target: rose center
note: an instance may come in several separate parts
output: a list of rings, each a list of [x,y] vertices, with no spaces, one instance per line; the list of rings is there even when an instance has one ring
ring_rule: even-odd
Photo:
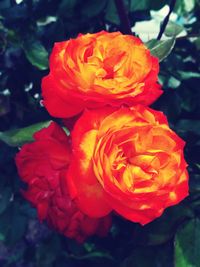
[[[114,162],[112,166],[113,168],[113,175],[119,184],[121,188],[127,189],[132,191],[133,190],[140,188],[144,188],[150,186],[157,176],[158,175],[158,171],[159,160],[153,155],[134,155],[131,157],[126,156],[125,151],[124,153],[123,149],[119,149]]]

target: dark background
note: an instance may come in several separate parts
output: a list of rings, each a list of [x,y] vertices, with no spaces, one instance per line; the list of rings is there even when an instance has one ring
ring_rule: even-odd
[[[168,24],[168,35],[173,39],[177,34],[177,30],[181,27],[186,30],[186,36],[181,37],[177,36],[175,45],[170,55],[161,62],[159,79],[163,86],[164,94],[154,105],[155,109],[162,110],[168,117],[171,127],[186,141],[185,156],[189,165],[188,169],[190,174],[190,196],[179,205],[167,209],[163,216],[144,227],[124,220],[116,216],[113,220],[113,226],[107,238],[101,239],[94,237],[90,238],[82,245],[78,245],[75,241],[65,238],[38,221],[35,210],[23,198],[20,192],[21,184],[17,174],[14,162],[14,156],[18,150],[17,146],[30,138],[30,133],[33,128],[21,132],[16,129],[52,119],[40,104],[41,96],[41,78],[48,73],[48,58],[54,42],[65,40],[71,37],[76,37],[78,33],[96,32],[105,29],[111,31],[124,30],[124,22],[120,20],[114,0],[25,0],[18,4],[13,0],[0,0],[0,141],[0,267],[75,267],[84,266],[156,267],[200,267],[200,261],[200,155],[200,71],[200,39],[199,35],[200,23],[200,0],[177,0],[173,11],[179,16],[175,24]],[[158,10],[171,1],[153,0],[124,0],[131,26],[139,21],[150,20],[150,10]]]

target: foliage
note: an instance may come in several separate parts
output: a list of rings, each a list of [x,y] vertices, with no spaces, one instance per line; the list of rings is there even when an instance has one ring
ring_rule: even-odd
[[[84,244],[80,245],[55,233],[37,221],[35,210],[22,198],[20,190],[24,185],[19,181],[14,163],[14,159],[18,146],[24,142],[31,141],[33,132],[51,119],[40,103],[41,98],[40,91],[41,78],[48,73],[48,57],[54,42],[74,37],[79,33],[96,32],[105,29],[110,31],[121,30],[121,25],[114,0],[83,1],[79,0],[25,0],[18,4],[13,0],[0,0],[0,116],[1,120],[0,129],[0,222],[0,266],[19,267],[48,267],[111,266],[127,267],[131,266],[155,267],[159,266],[174,267],[200,267],[200,256],[199,252],[200,242],[199,224],[200,216],[200,164],[199,160],[200,146],[200,93],[199,89],[200,75],[200,63],[198,59],[200,55],[200,36],[195,38],[189,38],[189,36],[198,35],[200,26],[200,3],[196,0],[177,0],[174,12],[178,14],[177,24],[169,23],[165,33],[171,39],[158,41],[154,40],[149,41],[148,45],[152,52],[163,60],[160,65],[160,81],[163,85],[164,93],[160,99],[154,104],[154,108],[161,110],[168,116],[171,126],[186,142],[185,154],[190,175],[190,196],[179,205],[167,209],[163,216],[151,223],[143,227],[121,219],[115,216],[112,229],[108,237],[104,239],[93,237]],[[150,10],[158,10],[170,1],[144,0],[138,1],[126,0],[124,2],[129,14],[130,21],[132,27],[138,21],[150,20]],[[180,27],[186,29],[187,37],[179,37]]]

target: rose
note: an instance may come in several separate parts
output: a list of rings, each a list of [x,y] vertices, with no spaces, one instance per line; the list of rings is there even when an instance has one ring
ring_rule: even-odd
[[[72,134],[72,142],[74,154],[66,179],[68,183],[71,196],[76,202],[80,209],[89,216],[98,217],[104,216],[113,210],[125,218],[134,222],[138,222],[144,225],[158,217],[162,214],[165,208],[178,203],[188,195],[188,175],[183,154],[184,141],[173,132],[169,127],[166,118],[162,113],[140,105],[131,108],[123,107],[119,109],[107,108],[96,110],[86,110],[75,125]]]
[[[47,129],[45,128],[34,134],[35,141],[29,144],[24,145],[16,157],[16,162],[19,174],[24,182],[28,184],[28,189],[23,193],[26,199],[30,201],[37,209],[39,218],[41,221],[46,219],[50,226],[51,226],[68,237],[73,238],[80,242],[81,242],[87,237],[96,233],[102,236],[106,235],[111,225],[111,217],[107,216],[99,219],[95,218],[91,218],[81,212],[76,205],[71,199],[69,195],[65,178],[64,178],[69,165],[71,154],[70,140],[63,130],[56,123],[52,122]]]
[[[44,105],[52,116],[65,118],[73,116],[79,113],[85,108],[98,108],[106,105],[117,106],[124,104],[131,106],[139,103],[145,105],[149,105],[155,101],[161,94],[160,85],[157,84],[159,67],[158,59],[152,56],[147,48],[139,38],[129,35],[123,35],[119,32],[110,33],[104,31],[94,34],[79,35],[77,38],[55,44],[50,59],[50,74],[42,79],[42,93],[44,100]]]

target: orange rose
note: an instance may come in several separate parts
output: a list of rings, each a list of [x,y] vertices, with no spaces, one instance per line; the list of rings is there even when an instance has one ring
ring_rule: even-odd
[[[81,210],[88,215],[94,217],[99,217],[104,216],[113,210],[124,217],[134,222],[138,222],[144,224],[148,223],[162,214],[165,208],[178,203],[188,195],[188,175],[183,154],[184,141],[175,134],[169,127],[166,118],[163,113],[138,105],[136,107],[115,109],[113,108],[107,108],[96,110],[86,110],[77,122],[72,133],[72,142],[74,154],[71,165],[69,168],[67,179],[71,196],[76,202]]]
[[[123,104],[130,106],[137,104],[149,105],[155,101],[161,94],[160,85],[157,84],[159,70],[158,59],[152,56],[146,46],[142,43],[140,39],[130,35],[123,35],[119,32],[110,33],[104,31],[94,34],[79,35],[77,38],[55,44],[50,59],[50,74],[43,79],[42,84],[42,92],[45,106],[51,115],[57,117],[71,117],[81,112],[85,107],[90,108],[95,108],[107,105],[116,106]]]

